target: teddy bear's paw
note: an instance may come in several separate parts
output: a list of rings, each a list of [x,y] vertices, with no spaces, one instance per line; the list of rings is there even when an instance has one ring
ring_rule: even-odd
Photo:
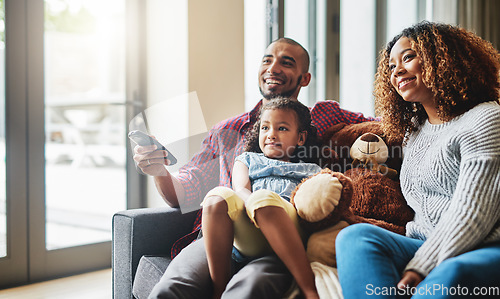
[[[303,219],[309,222],[316,222],[323,219],[333,212],[333,211],[337,206],[341,197],[343,187],[338,178],[335,177],[327,173],[320,173],[303,182],[295,194],[293,199],[298,215]]]

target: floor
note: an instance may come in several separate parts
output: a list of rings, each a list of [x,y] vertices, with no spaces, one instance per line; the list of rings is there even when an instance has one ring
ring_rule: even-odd
[[[60,299],[84,299],[108,299],[112,298],[112,274],[111,269],[106,269],[98,271],[82,274],[29,285],[12,288],[10,289],[0,290],[0,299]]]

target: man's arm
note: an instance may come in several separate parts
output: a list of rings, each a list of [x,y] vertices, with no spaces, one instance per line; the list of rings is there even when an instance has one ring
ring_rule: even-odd
[[[159,193],[167,204],[171,207],[178,207],[180,206],[179,202],[183,202],[185,199],[185,193],[184,188],[180,181],[174,176],[173,176],[167,171],[168,175],[162,176],[155,176],[154,179],[156,187]]]
[[[220,171],[219,166],[219,150],[218,143],[219,135],[218,130],[212,129],[202,143],[200,151],[193,156],[190,161],[179,170],[177,177],[170,174],[165,165],[169,165],[169,161],[165,159],[167,152],[160,150],[156,150],[156,146],[136,146],[134,149],[134,159],[137,163],[137,166],[146,174],[154,177],[155,184],[159,193],[168,205],[172,207],[197,207],[203,195],[209,190],[218,184]]]
[[[327,129],[336,124],[340,123],[353,124],[368,121],[380,120],[378,118],[366,117],[361,113],[348,111],[341,108],[338,102],[330,100],[317,102],[311,110],[311,114],[313,123],[318,130],[318,134],[321,136]]]

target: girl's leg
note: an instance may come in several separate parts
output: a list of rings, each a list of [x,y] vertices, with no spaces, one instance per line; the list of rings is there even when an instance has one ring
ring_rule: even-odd
[[[386,230],[370,224],[354,224],[342,230],[339,234],[336,240],[336,255],[338,272],[343,294],[346,299],[355,298],[371,298],[375,295],[381,296],[385,298],[396,298],[400,293],[397,288],[397,283],[400,281],[402,272],[416,251],[424,241],[409,238]]]
[[[202,229],[210,275],[213,283],[214,291],[213,298],[220,298],[226,286],[230,279],[231,271],[231,255],[233,240],[233,223],[227,213],[228,209],[227,204],[223,198],[219,196],[209,196],[204,199],[202,219]]]
[[[496,296],[500,296],[500,241],[492,244],[486,245],[478,249],[464,253],[455,257],[447,259],[430,272],[428,276],[424,279],[415,291],[415,296],[412,298],[447,298],[456,296],[473,297],[488,295],[492,297]]]
[[[250,218],[254,220],[268,241],[274,251],[287,267],[295,279],[306,298],[319,298],[315,285],[315,279],[308,259],[305,250],[302,239],[298,230],[298,220],[294,207],[275,193],[267,190],[261,190],[254,192],[247,202],[247,210],[250,214]]]
[[[233,190],[225,187],[216,187],[207,194],[203,202],[202,229],[210,275],[213,282],[214,290],[214,294],[213,298],[220,298],[226,287],[231,277],[231,256],[235,231],[235,225],[240,215],[244,215],[244,203],[242,199],[237,196]],[[236,224],[236,231],[238,229]]]
[[[287,284],[291,279],[290,274],[281,262],[274,256],[264,256],[272,253],[272,249],[262,233],[252,222],[245,211],[245,202],[232,190],[225,187],[217,187],[208,193],[203,203],[204,207],[202,222],[203,227],[204,241],[206,247],[208,270],[213,281],[215,290],[213,298],[239,298],[277,298],[286,290]],[[263,256],[253,260],[245,266],[234,276],[229,273],[230,265],[226,263],[230,260],[231,250],[234,245],[245,257],[254,257]],[[233,233],[228,233],[228,228],[232,228]]]

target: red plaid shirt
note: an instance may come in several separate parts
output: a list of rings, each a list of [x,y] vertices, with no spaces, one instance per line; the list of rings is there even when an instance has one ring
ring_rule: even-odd
[[[178,240],[174,243],[171,253],[173,259],[183,248],[196,239],[201,227],[201,214],[200,203],[208,191],[217,186],[225,186],[231,188],[231,173],[235,158],[243,152],[245,132],[255,123],[262,101],[260,101],[251,111],[223,121],[214,126],[208,133],[202,144],[201,150],[184,166],[179,171],[178,178],[184,187],[185,193],[185,202],[181,205],[181,209],[190,211],[198,209],[192,232]],[[322,136],[325,131],[333,125],[339,123],[358,123],[376,119],[369,117],[365,117],[360,113],[356,113],[341,109],[338,103],[334,101],[320,101],[311,109],[312,121],[318,131],[318,135]]]

